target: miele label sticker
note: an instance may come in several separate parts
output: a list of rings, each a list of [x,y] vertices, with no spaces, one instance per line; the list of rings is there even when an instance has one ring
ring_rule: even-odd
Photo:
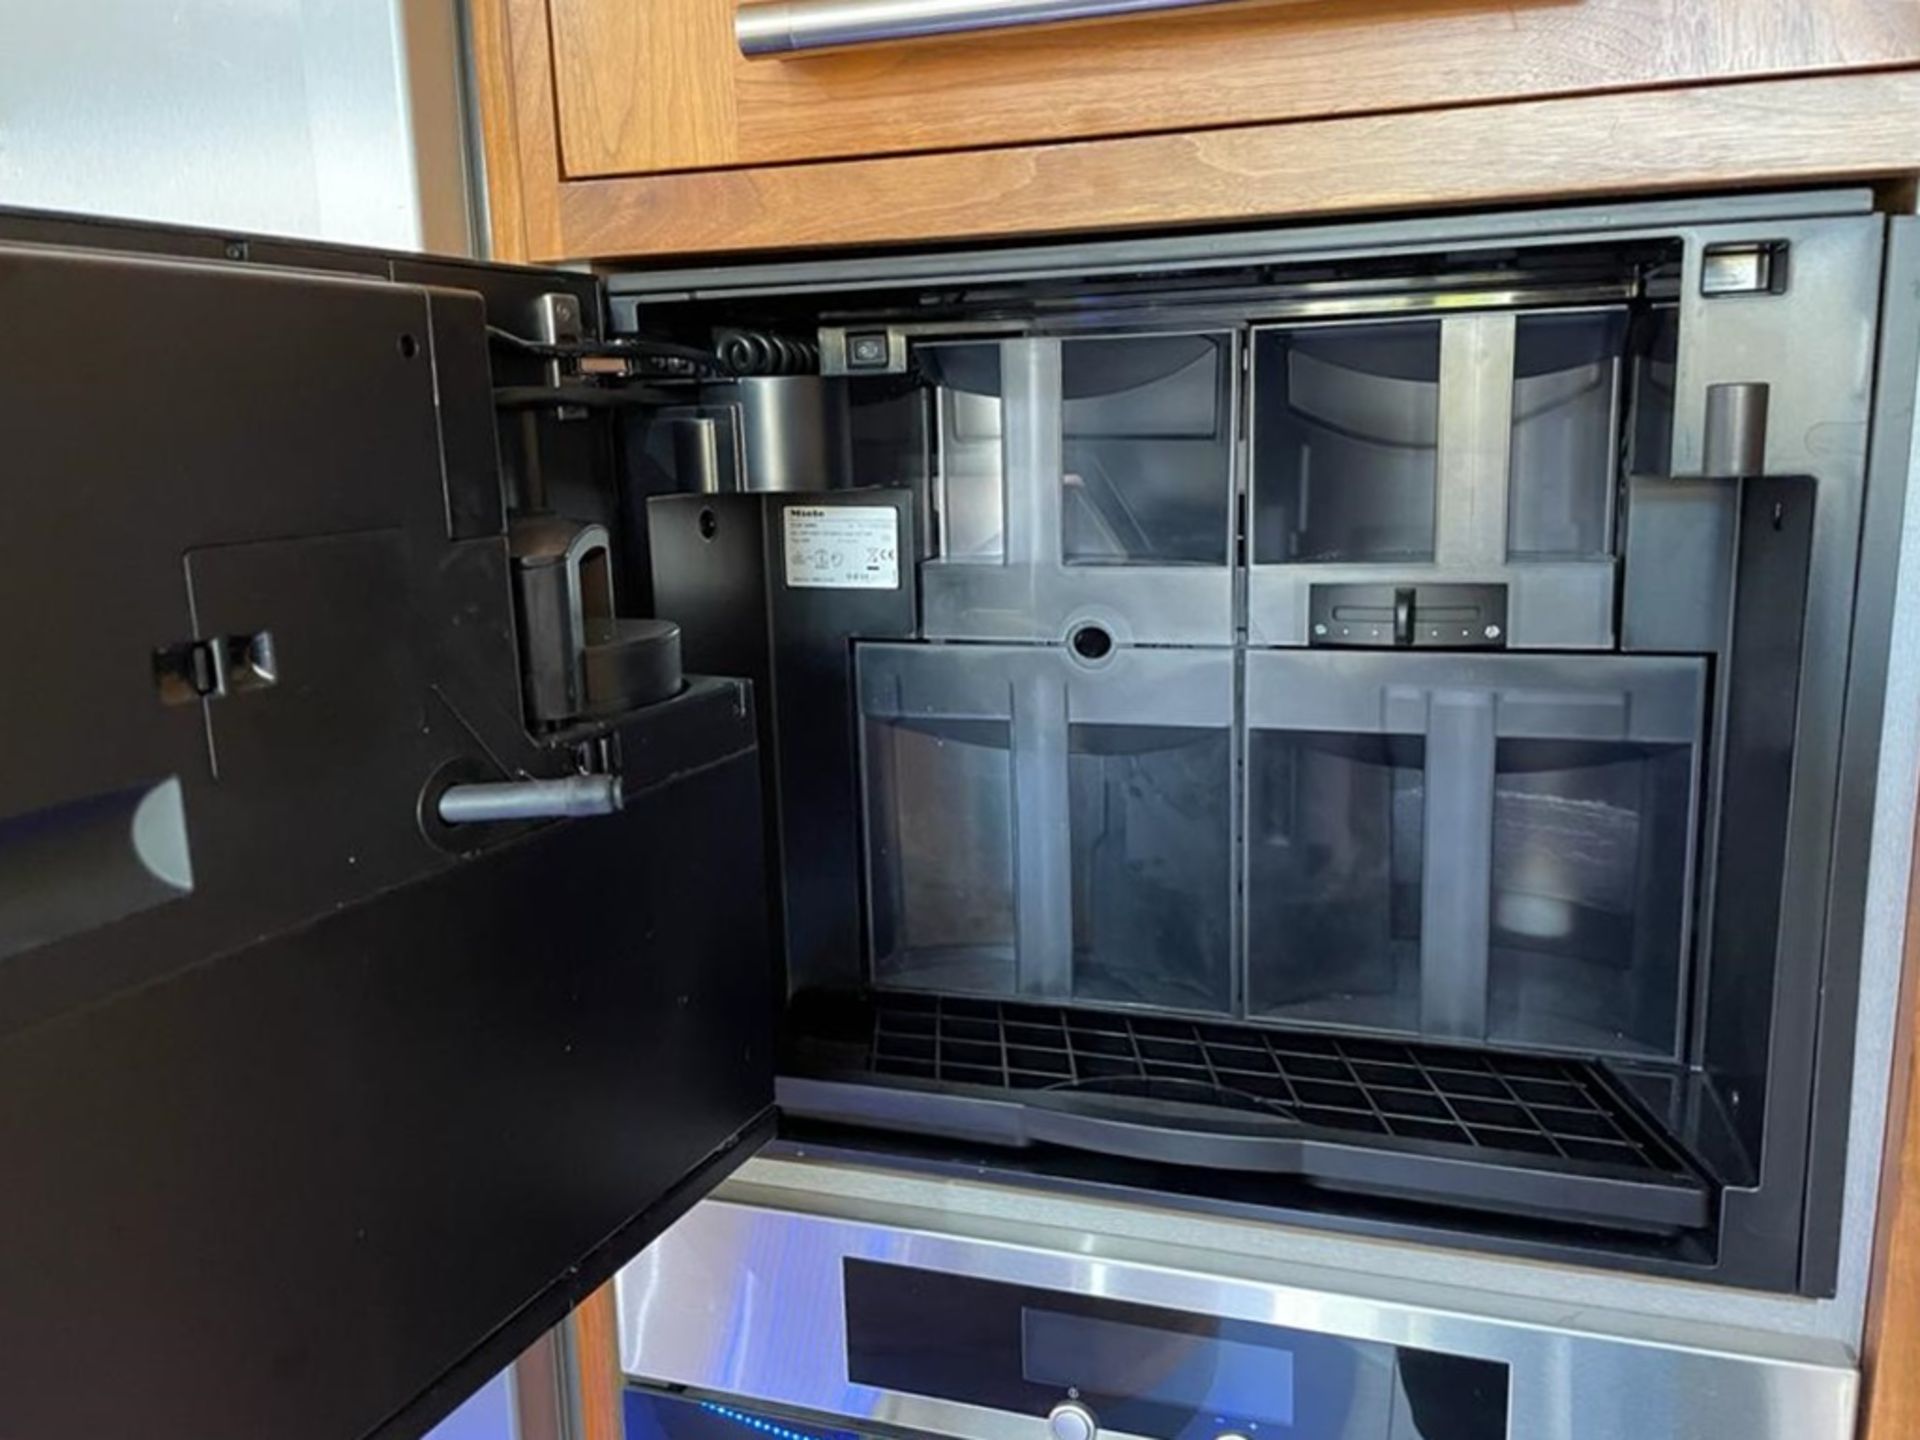
[[[895,589],[900,585],[898,514],[892,507],[856,506],[792,506],[783,511],[786,582],[792,588]]]

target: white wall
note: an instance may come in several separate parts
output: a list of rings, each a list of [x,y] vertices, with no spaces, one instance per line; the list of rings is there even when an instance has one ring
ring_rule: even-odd
[[[444,253],[471,253],[461,133],[457,0],[0,0],[0,205],[86,212],[238,232],[257,232]]]

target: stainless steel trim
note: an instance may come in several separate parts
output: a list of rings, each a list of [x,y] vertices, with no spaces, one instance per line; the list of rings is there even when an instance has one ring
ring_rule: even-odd
[[[756,0],[749,0],[735,11],[735,36],[742,54],[751,58],[1062,22],[1152,13],[1219,4],[1225,0]]]
[[[663,422],[670,428],[676,475],[680,478],[682,488],[710,494],[722,491],[718,419],[714,416],[686,415]]]
[[[1261,291],[1219,291],[1191,301],[1163,295],[1096,295],[1054,305],[1037,300],[1030,315],[993,320],[886,320],[884,327],[903,349],[910,342],[963,337],[969,339],[1111,332],[1122,333],[1188,332],[1201,328],[1232,328],[1249,323],[1289,322],[1290,327],[1438,315],[1451,319],[1474,316],[1509,317],[1513,310],[1600,308],[1611,302],[1636,298],[1639,288],[1631,283],[1592,283],[1577,285],[1507,285],[1483,289],[1457,288],[1370,295],[1358,287],[1319,284],[1273,288],[1271,300]],[[845,335],[852,331],[883,328],[880,322],[852,321],[821,328],[823,356],[835,348],[844,356]],[[836,373],[848,373],[841,359]]]
[[[1849,684],[1828,946],[1829,984],[1852,955],[1858,965],[1856,1014],[1825,1007],[1822,1032],[1854,1026],[1851,1045],[1821,1040],[1819,1085],[1852,1088],[1842,1167],[1822,1166],[1821,1156],[1833,1152],[1816,1128],[1806,1225],[1831,1229],[1838,1186],[1841,1221],[1838,1243],[1811,1245],[1810,1279],[1832,1281],[1825,1271],[1837,1252],[1841,1300],[1857,1299],[1863,1290],[1885,1135],[1886,1076],[1900,1009],[1886,998],[1898,994],[1908,914],[1916,793],[1920,793],[1920,483],[1920,393],[1920,219],[1901,217],[1891,221],[1882,318],[1882,370],[1874,417],[1860,563],[1862,578],[1855,618],[1857,656]]]
[[[1770,386],[1764,383],[1724,382],[1707,386],[1702,448],[1702,474],[1712,477],[1738,477],[1765,475],[1766,435]]]
[[[1000,250],[978,248],[852,259],[831,257],[757,265],[642,269],[606,276],[620,326],[631,326],[635,302],[886,288],[904,285],[1003,282],[1065,275],[1079,279],[1163,267],[1203,270],[1266,262],[1330,259],[1345,254],[1390,255],[1445,249],[1468,251],[1589,236],[1615,238],[1704,223],[1754,223],[1871,213],[1873,192],[1856,188],[1577,206],[1537,211],[1448,214],[1402,220],[1280,225],[1199,235],[1054,243]]]
[[[1283,1265],[1175,1244],[1125,1244],[1104,1235],[1004,1224],[996,1237],[967,1232],[964,1218],[925,1212],[864,1219],[803,1213],[759,1204],[708,1201],[618,1275],[621,1368],[632,1378],[772,1408],[975,1440],[1050,1440],[1044,1414],[1019,1415],[857,1384],[847,1380],[843,1263],[853,1257],[1064,1292],[1503,1361],[1511,1370],[1509,1434],[1529,1440],[1638,1440],[1650,1435],[1685,1435],[1698,1440],[1846,1440],[1852,1429],[1858,1377],[1835,1347],[1708,1324],[1683,1326],[1552,1302],[1532,1302],[1399,1278],[1389,1254],[1368,1274]]]

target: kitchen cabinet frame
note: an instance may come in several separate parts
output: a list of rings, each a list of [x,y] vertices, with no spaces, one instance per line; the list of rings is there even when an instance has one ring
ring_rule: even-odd
[[[563,113],[551,0],[467,0],[494,256],[507,261],[602,260],[942,242],[1570,199],[1614,194],[1901,179],[1920,169],[1920,62],[1896,33],[1812,71],[1792,27],[1758,27],[1745,64],[1705,53],[1670,82],[1609,89],[1606,51],[1596,52],[1592,68],[1525,91],[1475,95],[1471,103],[1390,105],[1365,113],[1312,113],[1180,129],[1144,117],[1128,133],[912,152],[648,171],[577,173],[563,156]],[[1341,10],[1333,3],[1270,7],[1276,24],[1303,25]],[[1159,21],[1112,21],[1094,27],[1219,23],[1198,14]],[[1684,49],[1695,42],[1681,33],[1644,39]]]

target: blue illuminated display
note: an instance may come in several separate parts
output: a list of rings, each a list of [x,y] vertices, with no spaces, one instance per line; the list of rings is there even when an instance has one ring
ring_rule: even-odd
[[[715,1402],[700,1402],[701,1409],[778,1440],[818,1440],[815,1436]]]
[[[624,1395],[625,1432],[629,1440],[710,1440],[732,1433],[732,1426],[770,1440],[861,1440],[854,1432],[830,1427],[803,1429],[777,1422],[727,1404],[667,1397],[631,1388]]]

